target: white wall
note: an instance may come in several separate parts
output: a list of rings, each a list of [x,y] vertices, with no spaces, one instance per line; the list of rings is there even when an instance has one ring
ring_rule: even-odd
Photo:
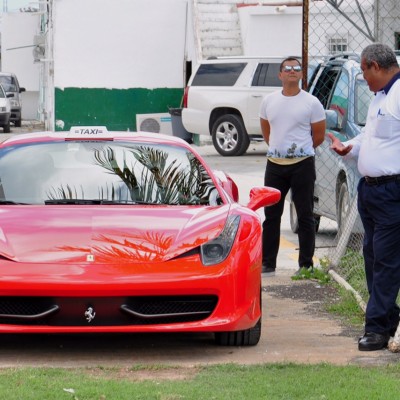
[[[291,55],[302,56],[302,7],[288,6],[262,6],[248,5],[246,6],[238,6],[239,17],[242,35],[244,55],[293,56]]]
[[[326,55],[330,54],[328,46],[328,41],[330,37],[339,38],[337,37],[347,38],[348,42],[348,52],[361,52],[364,47],[370,43],[367,38],[358,31],[354,25],[336,11],[330,6],[324,2],[313,2],[310,4],[309,31],[309,54],[312,56]],[[351,0],[343,1],[340,8],[350,19],[366,30],[359,12],[357,5]],[[373,0],[364,0],[359,4],[362,8],[369,26],[373,34],[374,24],[374,17]]]
[[[11,72],[15,73],[19,81],[21,87],[25,88],[28,93],[22,93],[22,119],[37,119],[39,91],[39,65],[33,62],[33,39],[39,28],[39,16],[31,13],[23,13],[17,12],[13,13],[3,14],[2,22],[1,51],[2,62],[1,69],[2,72]]]
[[[186,39],[187,11],[188,5],[186,0],[153,0],[149,1],[139,0],[72,0],[64,1],[54,0],[54,87],[112,88],[121,89],[132,87],[157,88],[162,87],[184,87],[184,64]]]

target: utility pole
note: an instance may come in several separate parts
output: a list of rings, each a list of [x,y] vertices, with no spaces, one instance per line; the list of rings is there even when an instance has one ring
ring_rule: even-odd
[[[303,18],[302,23],[303,27],[302,32],[302,60],[303,70],[302,89],[307,91],[307,86],[308,78],[307,74],[308,70],[308,47],[309,25],[309,0],[303,0]]]

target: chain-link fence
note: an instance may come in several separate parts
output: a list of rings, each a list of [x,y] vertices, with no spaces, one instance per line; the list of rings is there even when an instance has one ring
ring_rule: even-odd
[[[309,90],[318,97],[328,112],[327,124],[329,130],[343,142],[359,134],[365,123],[369,103],[373,96],[362,77],[359,55],[365,46],[374,42],[385,43],[397,51],[400,47],[400,4],[397,0],[311,0],[303,2],[305,19],[304,28],[307,32],[308,42],[303,45],[307,46]],[[357,185],[359,177],[355,160],[347,160],[333,153],[326,142],[317,151],[316,163],[317,179],[315,195],[317,223],[319,230],[317,237],[317,257],[328,259],[331,266],[367,301],[368,295],[366,287],[362,252],[363,230],[357,211]]]

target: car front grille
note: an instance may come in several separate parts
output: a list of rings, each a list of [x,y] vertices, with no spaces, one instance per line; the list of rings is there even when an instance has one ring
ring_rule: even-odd
[[[72,297],[54,297],[0,297],[0,326],[4,324],[62,326],[106,326],[149,325],[178,323],[200,321],[210,316],[216,307],[218,300],[217,296],[141,296],[139,297]]]

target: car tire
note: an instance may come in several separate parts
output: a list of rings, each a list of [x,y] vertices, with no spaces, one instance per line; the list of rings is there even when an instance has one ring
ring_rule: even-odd
[[[245,153],[250,145],[250,141],[241,117],[233,114],[227,114],[218,118],[212,126],[212,138],[213,144],[217,152],[223,156],[239,156]]]
[[[226,332],[216,332],[215,336],[216,344],[224,346],[253,346],[257,345],[261,337],[261,317],[254,327],[250,328],[246,330]]]
[[[340,187],[338,199],[337,221],[338,225],[338,238],[341,235],[345,227],[347,217],[350,211],[351,203],[347,183],[343,182]],[[363,244],[363,240],[364,234],[360,232],[351,232],[348,239],[347,246],[349,248],[358,253],[362,248]]]
[[[3,126],[3,133],[10,133],[11,131],[10,127],[10,123],[8,122],[7,124]]]
[[[21,127],[22,125],[22,120],[21,118],[17,120],[14,122],[15,127]]]
[[[290,201],[290,226],[293,233],[297,234],[298,232],[298,221],[297,214],[294,203],[293,201]],[[314,214],[315,230],[316,234],[317,233],[319,229],[321,216]]]
[[[344,180],[340,186],[338,197],[337,208],[337,221],[338,229],[339,233],[343,230],[345,222],[346,219],[349,212],[350,206],[350,199],[347,182],[345,181]]]

